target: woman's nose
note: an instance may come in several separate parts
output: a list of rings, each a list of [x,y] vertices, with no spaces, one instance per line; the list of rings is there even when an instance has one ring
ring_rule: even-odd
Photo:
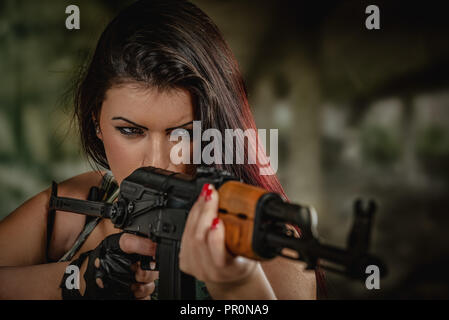
[[[142,166],[147,167],[145,166],[150,166],[165,169],[169,167],[170,160],[169,153],[167,150],[168,146],[167,147],[168,141],[166,141],[165,136],[161,137],[162,136],[153,135],[149,142],[145,147],[143,154]]]

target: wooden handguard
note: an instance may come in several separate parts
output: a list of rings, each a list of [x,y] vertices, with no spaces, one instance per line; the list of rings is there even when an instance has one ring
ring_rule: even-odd
[[[252,250],[252,244],[256,206],[258,201],[262,195],[268,192],[267,190],[257,187],[249,185],[236,181],[230,181],[225,183],[218,189],[219,197],[219,218],[224,222],[226,235],[225,236],[227,249],[234,255],[238,255],[257,260],[263,260]]]

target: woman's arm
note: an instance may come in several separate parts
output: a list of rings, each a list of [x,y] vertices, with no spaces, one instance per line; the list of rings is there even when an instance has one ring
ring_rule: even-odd
[[[269,300],[273,299],[286,300],[313,300],[317,298],[315,272],[311,270],[304,271],[304,263],[292,262],[282,258],[275,258],[274,260],[259,263],[256,270],[245,280],[235,284],[226,284],[206,283],[209,292],[214,299],[223,300]]]
[[[0,222],[0,266],[23,266],[41,264],[46,263],[46,237],[48,206],[50,195],[50,189],[43,191],[27,201]]]
[[[284,300],[298,300],[303,299],[308,300],[317,299],[317,287],[315,274],[315,270],[305,270],[305,264],[301,262],[292,261],[279,257],[261,263],[263,270],[275,293],[277,299]]]
[[[28,200],[0,222],[0,297],[18,299],[61,299],[59,285],[68,263],[55,263],[47,264],[47,227],[48,209],[51,189],[48,188]],[[78,222],[65,218],[82,217],[74,214],[65,213],[58,218],[57,214],[52,243],[59,253],[66,247],[66,239],[74,239],[82,227],[82,219]],[[90,186],[97,185],[101,176],[94,172],[90,172],[69,179],[58,185],[58,195],[80,198],[86,197]],[[55,235],[60,234],[55,239]]]
[[[28,200],[0,222],[0,266],[22,266],[42,264],[47,263],[47,224],[51,189],[48,188]],[[57,211],[56,213],[50,249],[50,253],[53,253],[55,259],[63,254],[73,244],[82,228],[84,223],[85,217],[77,214]],[[98,185],[102,177],[101,173],[92,171],[71,178],[58,184],[58,196],[68,197],[87,200],[90,186]]]
[[[50,196],[50,189],[46,189],[28,200],[0,222],[0,299],[61,299],[61,291],[59,284],[69,262],[46,264],[47,232],[47,225],[48,207]]]
[[[29,266],[15,267],[0,267],[0,299],[17,299],[32,300],[37,299],[41,300],[54,299],[61,299],[62,297],[59,286],[64,273],[69,262],[61,262],[55,263]]]
[[[237,283],[229,284],[206,283],[207,288],[212,297],[216,300],[273,300],[277,298],[269,282],[262,269],[260,264],[257,264],[257,266],[253,273],[247,278]]]
[[[246,279],[236,284],[225,284],[205,283],[213,299],[226,300],[266,300],[270,299],[289,300],[313,300],[317,298],[315,272],[312,270],[304,270],[304,263],[293,262],[279,257],[272,260],[259,263],[256,270]]]

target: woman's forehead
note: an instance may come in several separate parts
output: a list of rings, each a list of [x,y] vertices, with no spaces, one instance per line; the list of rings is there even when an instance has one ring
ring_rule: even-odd
[[[194,113],[191,96],[187,90],[180,88],[161,90],[154,87],[145,88],[130,84],[113,87],[107,91],[102,106],[101,114],[106,117],[111,119],[114,117],[125,117],[142,125],[146,122],[148,123],[156,120],[166,125],[177,125],[180,121],[187,120],[193,120]]]

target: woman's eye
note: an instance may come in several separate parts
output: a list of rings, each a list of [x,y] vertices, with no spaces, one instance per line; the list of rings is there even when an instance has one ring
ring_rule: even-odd
[[[143,130],[139,128],[133,127],[116,127],[117,130],[122,134],[128,136],[136,136],[141,135],[143,134]]]

